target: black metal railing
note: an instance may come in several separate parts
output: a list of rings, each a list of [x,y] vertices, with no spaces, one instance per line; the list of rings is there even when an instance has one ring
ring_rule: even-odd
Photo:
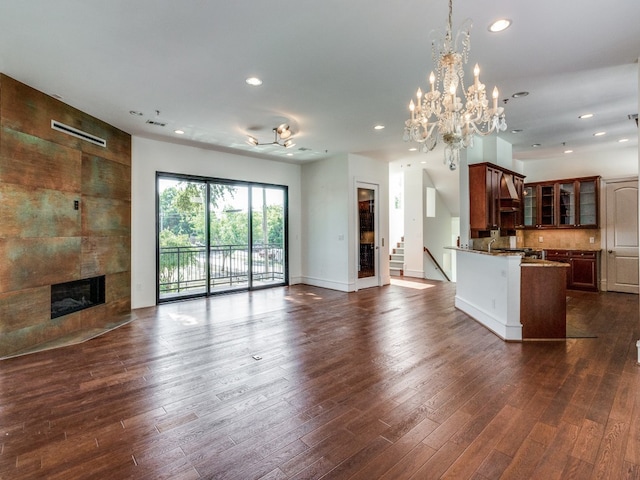
[[[284,281],[284,251],[281,245],[269,244],[253,247],[251,262],[249,262],[249,249],[247,245],[219,245],[211,246],[209,253],[209,273],[212,290],[223,290],[248,286],[249,280],[249,267],[251,263],[253,283],[279,283]],[[159,280],[160,298],[182,294],[194,294],[206,292],[207,278],[207,254],[205,246],[191,246],[187,247],[161,247],[159,262]]]

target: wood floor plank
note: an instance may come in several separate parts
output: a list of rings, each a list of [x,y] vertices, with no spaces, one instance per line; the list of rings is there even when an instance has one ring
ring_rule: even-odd
[[[133,311],[131,323],[84,343],[0,361],[0,480],[109,478],[145,480],[170,479],[285,480],[320,477],[324,480],[467,478],[477,480],[540,478],[582,479],[640,477],[640,380],[635,343],[640,336],[638,297],[626,294],[570,292],[567,321],[590,336],[558,342],[506,343],[454,307],[455,284],[406,279],[430,287],[422,290],[393,285],[347,293],[300,285],[172,303]]]

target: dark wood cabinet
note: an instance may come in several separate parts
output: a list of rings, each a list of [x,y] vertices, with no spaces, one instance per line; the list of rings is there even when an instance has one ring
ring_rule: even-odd
[[[524,215],[523,224],[525,228],[599,228],[599,177],[586,177],[525,184],[524,189]]]
[[[567,276],[567,288],[577,290],[598,291],[598,251],[566,250],[545,250],[547,260],[567,263],[570,267]]]
[[[489,237],[491,230],[501,230],[502,234],[515,235],[515,229],[523,224],[522,202],[524,183],[524,176],[490,163],[489,162],[469,165],[470,222],[471,232],[471,238]]]

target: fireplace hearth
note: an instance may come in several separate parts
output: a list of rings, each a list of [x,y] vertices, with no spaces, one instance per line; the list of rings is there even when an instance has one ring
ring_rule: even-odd
[[[101,304],[105,304],[105,275],[96,277],[53,285],[51,287],[51,318],[54,319],[75,312]]]

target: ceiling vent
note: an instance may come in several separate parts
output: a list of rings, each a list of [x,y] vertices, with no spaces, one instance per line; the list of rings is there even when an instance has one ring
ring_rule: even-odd
[[[152,120],[148,120],[147,119],[146,124],[157,126],[164,127],[167,125],[166,123]]]
[[[73,127],[69,126],[58,121],[51,119],[51,128],[55,130],[81,139],[89,142],[96,145],[106,148],[107,144],[106,140],[96,136]]]

